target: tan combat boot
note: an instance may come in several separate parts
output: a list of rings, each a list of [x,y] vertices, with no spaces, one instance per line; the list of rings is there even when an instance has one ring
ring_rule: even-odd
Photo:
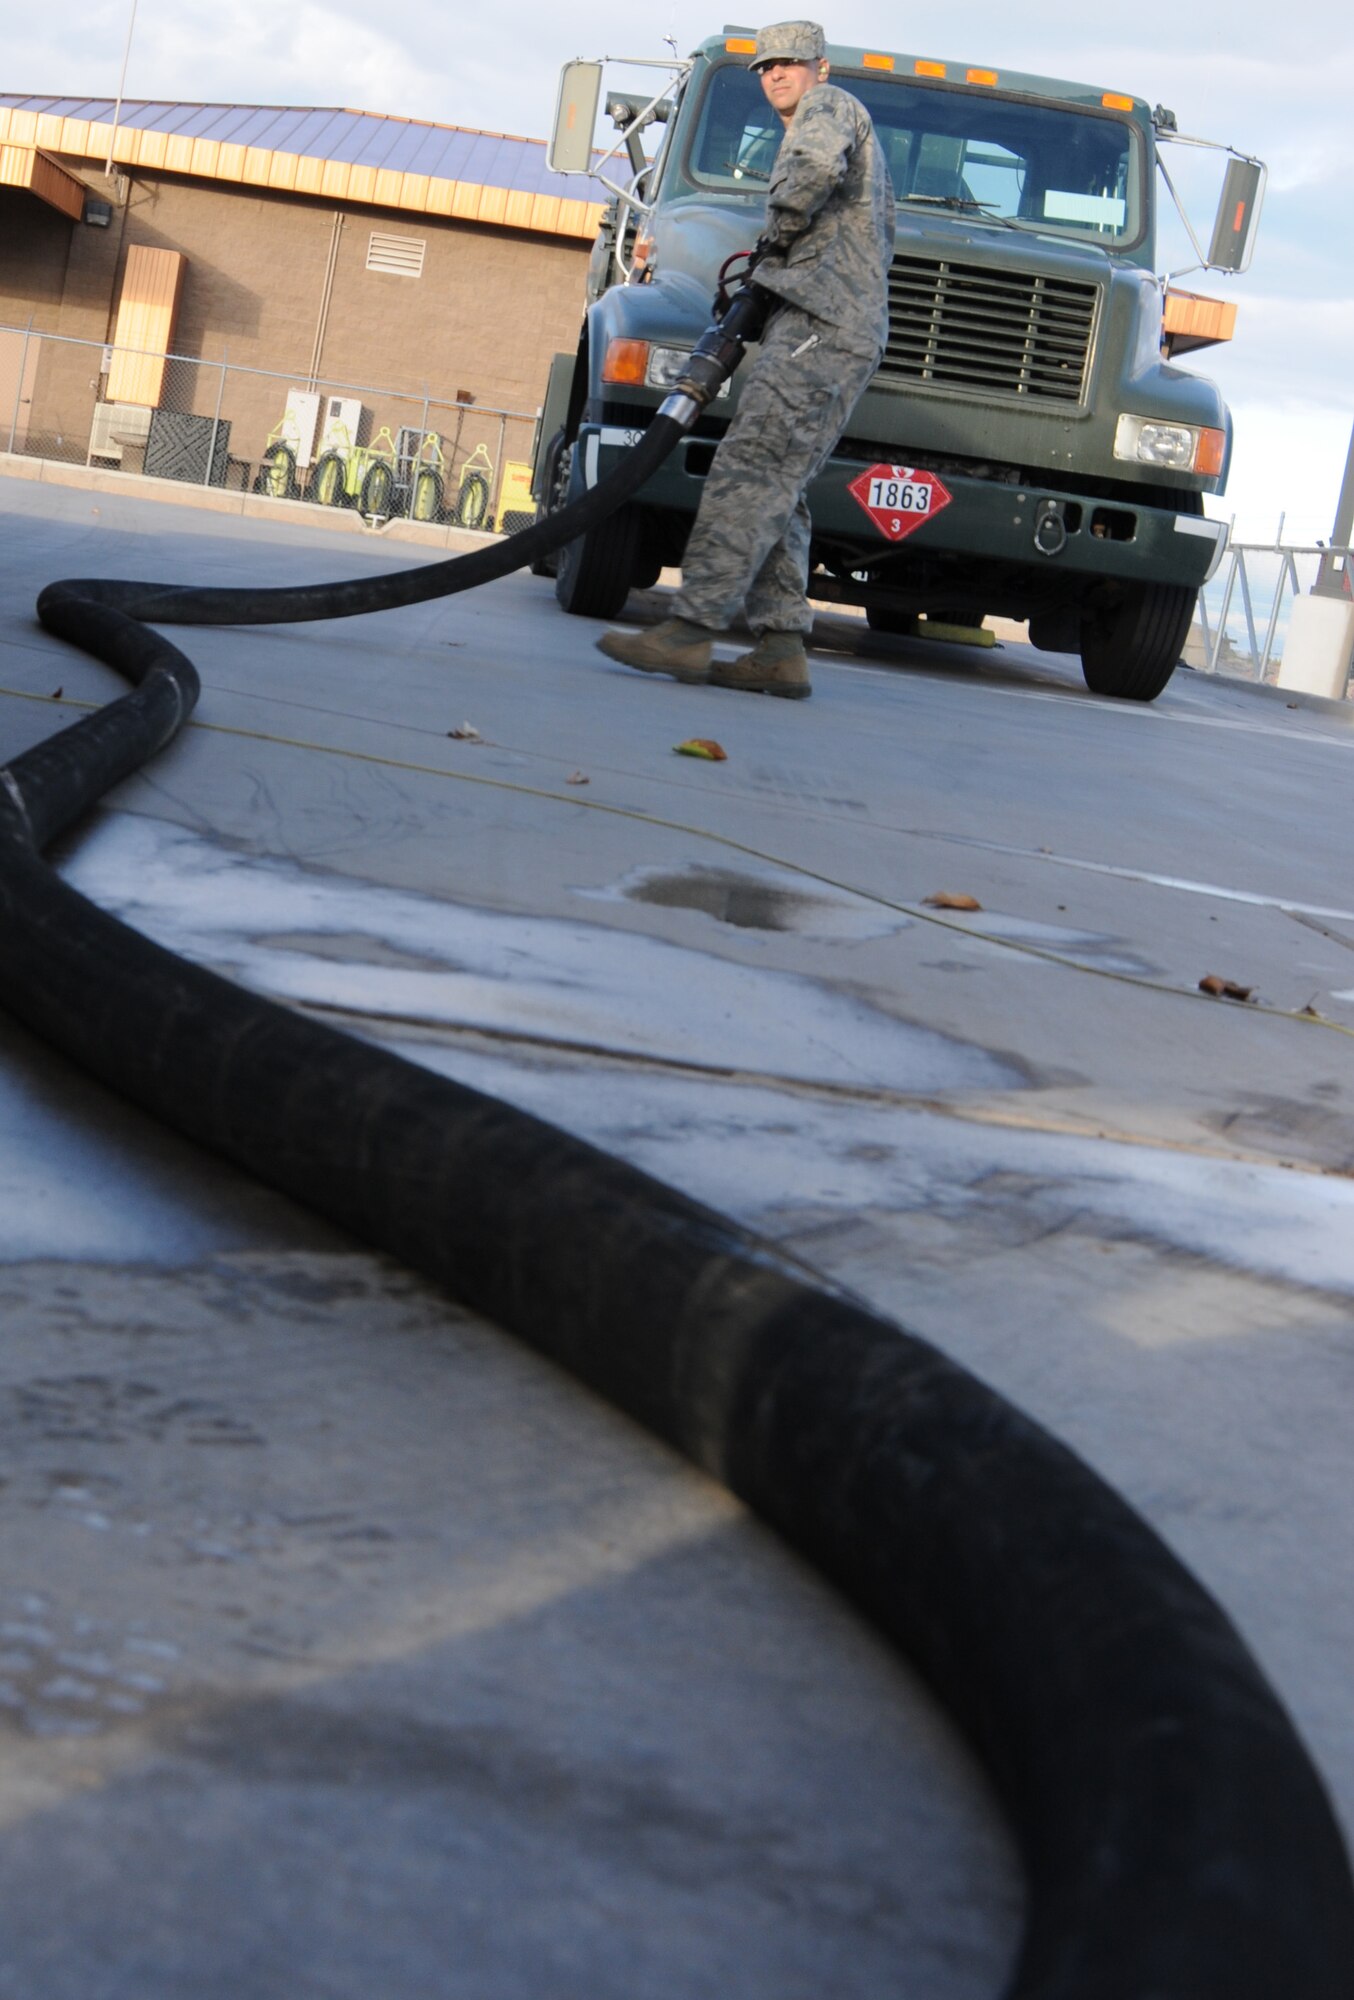
[[[599,649],[610,658],[643,671],[669,674],[681,682],[702,683],[708,680],[712,653],[713,634],[705,628],[678,618],[668,618],[646,632],[631,633],[619,631],[605,633],[596,643]]]
[[[808,665],[802,632],[767,631],[760,634],[752,651],[727,664],[716,661],[708,677],[712,685],[792,699],[806,698],[812,693]]]

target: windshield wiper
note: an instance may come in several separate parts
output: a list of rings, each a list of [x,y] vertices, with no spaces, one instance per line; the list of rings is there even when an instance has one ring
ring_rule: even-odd
[[[725,159],[724,169],[736,178],[748,178],[765,183],[769,183],[770,173],[752,165],[746,160]]]
[[[985,221],[1005,227],[1020,230],[1025,226],[1016,219],[993,212],[995,205],[970,197],[964,197],[952,194],[946,195],[914,193],[900,197],[905,203],[938,206],[954,213],[977,214]]]

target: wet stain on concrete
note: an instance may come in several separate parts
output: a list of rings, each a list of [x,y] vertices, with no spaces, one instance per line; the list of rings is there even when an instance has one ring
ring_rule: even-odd
[[[755,878],[724,870],[690,871],[649,877],[629,890],[630,899],[662,907],[694,909],[736,927],[785,932],[801,928],[803,916],[812,914],[818,900],[777,887]]]
[[[912,918],[849,890],[808,887],[786,871],[691,867],[674,870],[642,868],[627,875],[610,890],[582,892],[599,900],[624,900],[654,907],[691,910],[736,928],[818,937],[871,938],[910,928]]]

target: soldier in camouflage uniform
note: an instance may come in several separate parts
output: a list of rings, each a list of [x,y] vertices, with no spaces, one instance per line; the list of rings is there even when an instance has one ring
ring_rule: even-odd
[[[738,411],[715,456],[685,554],[674,616],[646,634],[608,633],[597,643],[612,659],[677,678],[796,698],[811,692],[804,638],[813,621],[806,594],[811,523],[804,491],[832,451],[881,358],[888,328],[887,279],[894,239],[895,205],[892,184],[867,111],[855,97],[828,82],[822,30],[814,22],[794,21],[760,30],[751,67],[760,73],[766,96],[786,128],[769,180],[767,218],[754,279],[780,299],[742,385]],[[712,636],[728,628],[741,608],[757,636],[755,649],[730,665],[712,662]]]

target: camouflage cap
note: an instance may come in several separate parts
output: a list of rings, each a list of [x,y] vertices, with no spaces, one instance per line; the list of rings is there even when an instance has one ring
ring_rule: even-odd
[[[825,58],[825,41],[822,28],[816,23],[806,20],[793,20],[764,27],[757,33],[755,52],[748,65],[754,72],[777,61],[813,63]]]

